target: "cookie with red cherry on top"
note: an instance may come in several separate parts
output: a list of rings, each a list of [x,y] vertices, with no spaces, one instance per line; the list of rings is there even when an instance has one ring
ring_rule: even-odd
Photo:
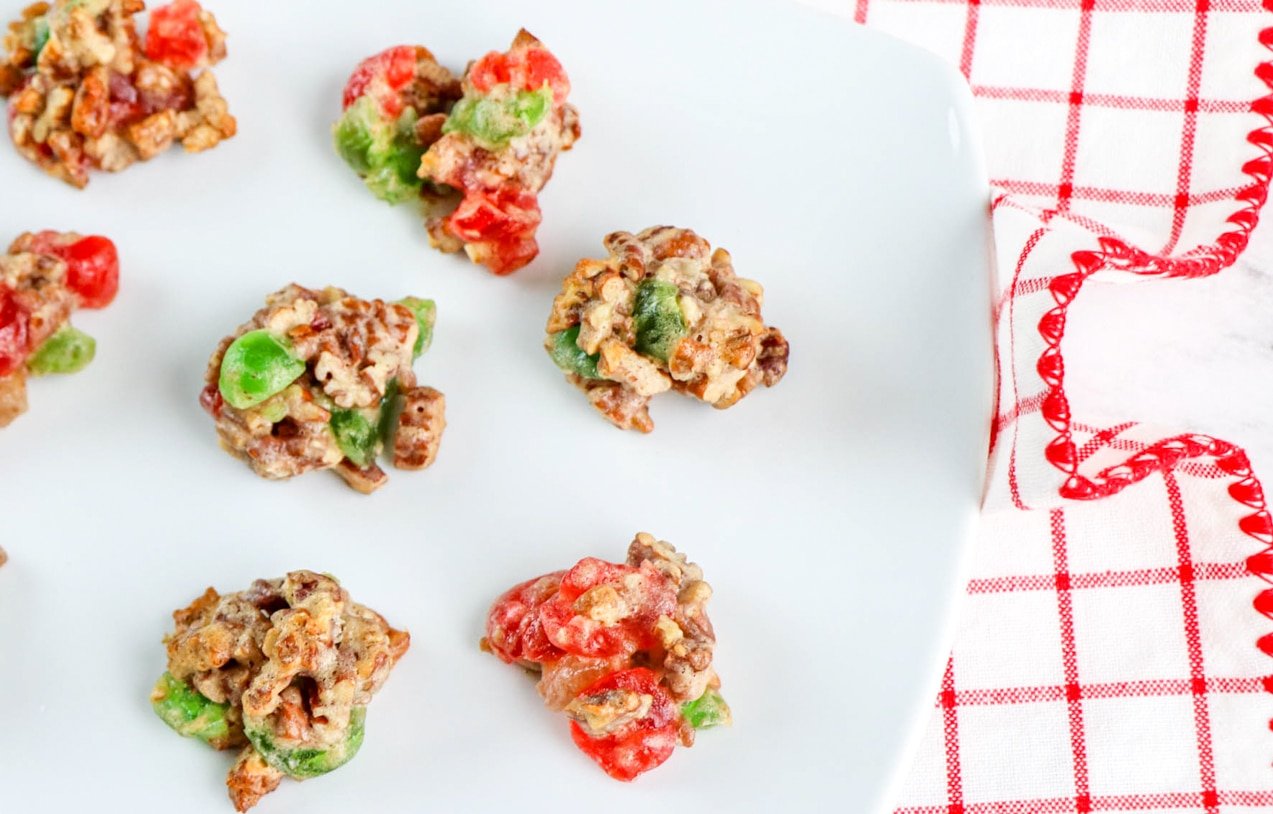
[[[27,377],[78,372],[94,360],[96,340],[69,324],[72,312],[79,308],[100,309],[112,303],[118,289],[119,261],[114,242],[100,235],[82,236],[73,232],[44,231],[20,235],[0,258],[0,427],[6,426],[27,410]]]
[[[536,234],[542,218],[538,196],[551,177],[559,154],[571,149],[580,134],[578,111],[567,100],[571,84],[560,62],[539,39],[521,29],[507,51],[492,51],[472,62],[461,76],[450,73],[424,46],[395,46],[365,59],[354,70],[343,93],[341,117],[332,128],[337,151],[377,197],[391,204],[419,201],[432,247],[448,253],[464,252],[470,260],[498,275],[507,275],[529,264],[539,252]]]
[[[3,38],[4,57],[0,57],[0,97],[8,97],[8,131],[18,152],[45,172],[80,189],[88,183],[90,170],[116,172],[154,157],[178,143],[188,152],[202,152],[235,135],[238,127],[209,67],[226,56],[225,34],[212,15],[195,0],[175,0],[150,12],[139,32],[139,14],[146,9],[143,0],[55,0],[29,5]]]
[[[574,744],[614,779],[629,781],[667,761],[677,745],[692,746],[698,730],[731,723],[731,711],[719,692],[720,680],[712,665],[716,638],[705,606],[713,593],[700,568],[667,543],[642,532],[631,542],[623,564],[586,557],[567,570],[552,572],[513,587],[497,599],[489,611],[482,648],[503,660],[539,674],[537,688],[548,707],[566,714]]]

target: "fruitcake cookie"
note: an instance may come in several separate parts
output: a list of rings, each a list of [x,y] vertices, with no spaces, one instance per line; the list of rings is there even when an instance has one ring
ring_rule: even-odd
[[[552,174],[558,154],[571,148],[580,135],[577,110],[566,102],[571,86],[561,64],[537,38],[522,29],[507,52],[491,52],[470,65],[461,82],[436,63],[427,48],[400,45],[363,61],[352,75],[344,93],[344,113],[334,128],[337,149],[377,196],[394,204],[417,196],[422,199],[431,243],[443,252],[465,251],[471,260],[503,276],[528,264],[539,252],[535,236],[541,217],[537,196]]]
[[[779,329],[765,325],[761,313],[763,290],[758,283],[735,276],[730,255],[723,249],[712,250],[710,244],[691,230],[660,226],[639,233],[615,232],[604,239],[609,258],[581,260],[563,283],[547,322],[545,346],[551,358],[606,419],[619,428],[650,432],[654,426],[647,409],[650,397],[672,389],[722,409],[732,406],[759,384],[774,386],[787,371],[789,345]]]
[[[481,648],[504,660],[540,674],[537,688],[549,708],[567,713],[574,743],[612,777],[626,782],[666,761],[678,742],[691,747],[697,730],[730,723],[732,714],[719,692],[720,680],[712,666],[716,638],[704,606],[713,593],[699,568],[669,544],[640,532],[630,545],[625,565],[586,557],[569,570],[554,572],[515,586],[496,600],[489,613]]]
[[[363,743],[366,707],[409,646],[409,634],[392,628],[381,615],[355,602],[333,577],[301,569],[280,579],[258,580],[247,590],[222,596],[211,586],[188,607],[174,612],[175,631],[165,637],[169,665],[151,693],[152,706],[161,719],[181,735],[200,739],[219,750],[240,749],[226,782],[235,810],[246,811],[279,785],[284,777],[302,780],[330,772],[352,759]]]
[[[94,359],[96,344],[93,338],[70,325],[70,314],[77,308],[103,308],[113,300],[118,289],[119,259],[114,244],[106,237],[44,231],[20,235],[0,259],[0,427],[6,426],[27,410],[26,376],[78,372]]]
[[[311,290],[292,284],[266,297],[266,306],[220,344],[209,361],[200,403],[213,416],[222,447],[245,460],[260,477],[282,480],[315,469],[333,469],[356,490],[368,494],[388,481],[375,459],[386,446],[391,450],[396,468],[424,469],[434,462],[445,425],[445,396],[433,388],[417,385],[412,363],[431,343],[436,311],[433,301],[410,297],[391,303],[358,299],[338,288]]]
[[[7,57],[0,65],[0,96],[9,97],[9,132],[19,152],[46,172],[82,189],[88,182],[88,170],[120,171],[138,160],[148,160],[178,142],[189,152],[203,151],[236,134],[236,123],[208,67],[226,56],[225,36],[212,15],[193,0],[179,0],[152,11],[144,41],[137,33],[134,16],[146,7],[142,0],[55,0],[29,5],[3,38]]]

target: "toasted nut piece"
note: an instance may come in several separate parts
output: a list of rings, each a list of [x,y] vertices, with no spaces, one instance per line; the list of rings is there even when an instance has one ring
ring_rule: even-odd
[[[424,469],[431,465],[436,458],[443,432],[446,426],[445,411],[445,395],[430,387],[415,387],[403,393],[404,400],[394,441],[394,466],[404,469]]]

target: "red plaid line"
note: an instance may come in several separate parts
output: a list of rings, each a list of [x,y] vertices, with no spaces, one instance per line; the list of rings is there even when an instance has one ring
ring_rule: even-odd
[[[1117,436],[1123,432],[1135,426],[1135,422],[1126,422],[1121,424],[1101,430],[1095,432],[1090,440],[1078,449],[1076,458],[1080,463],[1088,459],[1098,451],[1102,449],[1118,443]]]
[[[1133,2],[1126,0],[1102,0],[1095,2],[1088,0],[980,0],[981,5],[1056,10],[1075,10],[1090,2],[1094,10],[1106,13],[1175,13],[1180,11],[1181,3],[1176,0],[1137,0]],[[1253,10],[1253,4],[1247,0],[1219,0],[1211,4],[1211,10],[1218,13],[1245,13]],[[914,5],[964,5],[968,0],[888,0],[895,3]],[[858,22],[866,22],[867,1],[857,0],[855,17],[861,12],[863,19]]]
[[[967,77],[971,75],[972,63],[976,41],[976,33],[980,0],[968,0],[964,35],[959,64],[960,71]]]
[[[1209,709],[1208,705],[1195,584],[1195,575],[1192,567],[1189,534],[1178,482],[1175,476],[1170,471],[1163,473],[1179,560],[1179,576],[1187,650],[1190,670],[1198,748],[1200,780],[1203,792],[1203,802],[1209,814],[1215,814],[1217,803],[1216,780]]]
[[[1232,200],[1244,187],[1234,187],[1198,193],[1163,193],[1110,189],[1092,186],[1072,185],[1063,191],[1061,184],[1000,178],[991,181],[996,186],[1014,194],[1058,199],[1064,194],[1068,200],[1083,200],[1114,204],[1144,207],[1173,207],[1184,209],[1200,204],[1213,203]]]
[[[1091,38],[1092,12],[1095,4],[1093,0],[1081,0],[1079,30],[1068,104],[1062,164],[1057,192],[1056,210],[1064,212],[1069,210],[1072,197],[1078,141],[1082,117],[1084,86]]]
[[[1102,93],[1083,94],[1082,103],[1089,106],[1162,112],[1183,112],[1192,105],[1198,111],[1204,113],[1243,113],[1249,111],[1250,101],[1203,99],[1184,99],[1164,97],[1149,97]],[[974,84],[972,88],[974,95],[984,98],[1028,102],[1069,103],[1072,92],[1055,89],[1008,87]],[[1046,194],[1054,194],[1055,190],[1049,190]]]
[[[1008,337],[1007,360],[1006,364],[1001,363],[1001,369],[1011,370],[1012,392],[1014,402],[1014,417],[1018,417],[1022,414],[1023,408],[1015,362],[1016,354],[1016,325],[1015,318],[1017,297],[1013,296],[1009,301],[1007,308],[1008,313],[1007,322]],[[1008,287],[1008,291],[1015,291],[1026,263],[1032,253],[1046,233],[1047,229],[1040,226],[1027,240],[1022,250]],[[1015,420],[1012,424],[1014,434],[1011,449],[1008,473],[1008,481],[1013,505],[1019,509],[1027,509],[1021,498],[1016,468],[1017,467],[1016,454],[1019,438],[1016,434],[1017,426]],[[991,446],[995,446],[997,439],[997,427],[992,427]]]
[[[1079,691],[1079,681],[1072,600],[1064,516],[1063,510],[1055,509],[1050,512],[1055,574],[1054,582],[1061,628],[1061,639],[1067,706],[1073,762],[1076,811],[1082,812],[1091,811],[1091,800],[1086,739],[1081,695]]]
[[[1016,402],[1012,410],[997,415],[993,423],[993,433],[997,434],[1021,417],[1038,411],[1047,393],[1036,393],[1035,395],[1027,397]]]
[[[1115,233],[1107,225],[1076,212],[1067,213],[1055,213],[1052,219],[1074,224],[1094,234],[1106,237],[1114,237]],[[992,202],[992,213],[999,209],[1013,209],[1033,213],[1037,211],[1037,207],[1028,206],[1024,201],[1015,196],[1003,194],[1007,191],[1000,191]],[[1047,193],[1049,197],[1055,193],[1055,189]]]
[[[896,809],[895,814],[1072,814],[1076,812],[1142,812],[1149,811],[1213,809],[1218,805],[1259,809],[1273,806],[1273,793],[1262,791],[1228,791],[1209,794],[1205,792],[1094,796],[1089,798],[1071,797],[1045,798],[1021,801],[1008,801],[959,805],[909,806]]]
[[[943,676],[939,701],[942,710],[945,745],[947,795],[949,802],[947,810],[953,814],[958,814],[964,810],[962,804],[962,783],[959,751],[960,747],[953,666],[953,660],[948,660]]]
[[[1188,696],[1197,692],[1199,685],[1192,679],[1160,679],[1139,681],[1005,688],[956,691],[950,701],[953,706],[978,706],[1051,703],[1063,701],[1072,695],[1082,699],[1106,699],[1132,697]],[[1263,680],[1253,678],[1209,678],[1204,680],[1203,689],[1208,694],[1256,694],[1266,692]]]
[[[1079,590],[1134,586],[1143,586],[1170,583],[1181,579],[1181,567],[1188,567],[1191,581],[1213,581],[1245,578],[1250,574],[1245,562],[1213,563],[1191,562],[1181,566],[1107,571],[1065,575],[1069,590]],[[1032,591],[1056,590],[1058,577],[1055,573],[983,578],[972,578],[964,589],[968,594],[1013,593]]]
[[[1052,277],[1041,277],[1016,281],[1013,287],[1003,293],[996,304],[994,317],[997,323],[1003,311],[1012,298],[1040,292],[1046,289],[1051,281]]]
[[[1194,160],[1194,152],[1198,115],[1198,97],[1201,78],[1203,49],[1205,41],[1210,0],[1196,0],[1196,6],[1187,82],[1184,97],[1184,121],[1180,152],[1182,159],[1179,165],[1176,194],[1170,235],[1161,250],[1161,254],[1169,254],[1175,249],[1183,228],[1186,212],[1190,205],[1190,183]]]

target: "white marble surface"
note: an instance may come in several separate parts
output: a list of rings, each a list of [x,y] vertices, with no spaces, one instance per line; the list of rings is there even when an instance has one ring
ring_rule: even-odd
[[[1245,447],[1258,475],[1273,477],[1273,273],[1273,214],[1266,209],[1264,223],[1256,230],[1247,251],[1234,266],[1206,279],[1150,282],[1128,285],[1099,285],[1084,293],[1071,309],[1065,349],[1073,410],[1087,421],[1105,417],[1135,419],[1164,425],[1168,429],[1204,432]]]
[[[1273,211],[1266,210],[1264,223],[1255,231],[1249,248],[1234,266],[1205,279],[1152,281],[1124,285],[1090,284],[1069,311],[1069,325],[1063,347],[1066,359],[1067,388],[1075,416],[1094,425],[1132,419],[1161,426],[1168,431],[1194,431],[1216,436],[1245,448],[1258,475],[1273,479]],[[852,15],[852,0],[793,0],[834,14]]]

